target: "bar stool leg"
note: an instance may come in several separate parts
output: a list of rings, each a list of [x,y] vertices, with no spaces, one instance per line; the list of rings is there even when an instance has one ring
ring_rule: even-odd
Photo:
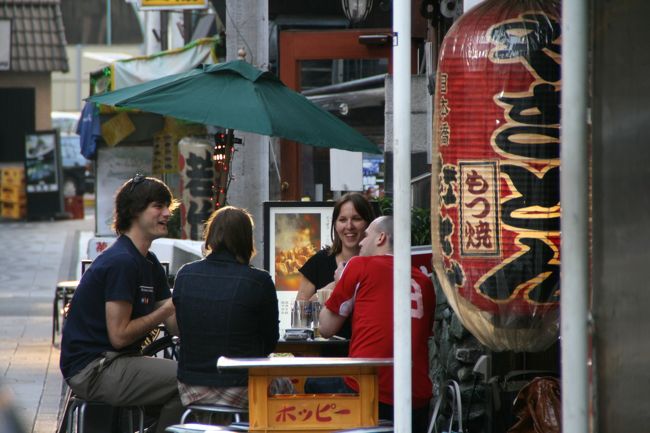
[[[137,409],[139,413],[139,431],[140,433],[144,433],[144,411],[142,407],[137,407]]]
[[[87,404],[87,402],[83,402],[81,405],[77,421],[77,433],[84,433],[85,425],[85,415]]]
[[[58,286],[56,290],[55,289],[55,294],[53,304],[53,311],[52,334],[52,345],[54,345],[55,341],[55,334],[59,332],[59,328],[58,307],[58,301],[59,297],[58,290]]]
[[[129,408],[124,410],[128,415],[128,430],[129,432],[133,432],[133,412],[131,408]]]
[[[72,428],[74,420],[74,418],[76,414],[76,402],[72,402],[69,411],[68,415],[66,433],[72,433]]]
[[[191,409],[186,409],[181,418],[180,423],[183,424],[185,423],[186,419],[192,411]]]

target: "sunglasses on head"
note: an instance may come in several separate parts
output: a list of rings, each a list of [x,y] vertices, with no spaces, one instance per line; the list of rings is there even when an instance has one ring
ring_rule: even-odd
[[[146,179],[146,176],[145,176],[141,174],[136,174],[130,181],[130,183],[128,191],[129,193],[133,192],[136,186],[141,183]]]

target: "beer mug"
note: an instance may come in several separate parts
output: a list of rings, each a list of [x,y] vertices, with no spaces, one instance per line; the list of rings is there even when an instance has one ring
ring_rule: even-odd
[[[318,300],[318,302],[322,305],[324,305],[332,293],[333,289],[323,288],[321,289],[320,289],[316,292]]]
[[[320,334],[318,330],[319,328],[319,316],[321,309],[321,304],[317,301],[312,301],[311,304],[312,324],[311,326],[314,331],[315,336],[319,338]]]
[[[311,302],[307,300],[295,300],[292,310],[291,328],[311,328],[312,321]]]

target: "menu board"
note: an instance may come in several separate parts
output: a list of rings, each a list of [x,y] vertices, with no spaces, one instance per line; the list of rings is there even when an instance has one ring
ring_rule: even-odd
[[[115,193],[120,186],[136,174],[151,175],[153,154],[151,146],[121,146],[111,147],[103,146],[98,149],[96,179],[96,236],[110,236],[115,234],[111,227],[113,219]]]
[[[59,159],[57,149],[58,137],[56,131],[43,131],[26,134],[25,142],[25,166],[26,190],[28,193],[41,192],[55,192],[59,190]]]
[[[28,219],[51,219],[60,216],[63,206],[61,191],[61,162],[59,144],[59,136],[56,130],[30,132],[25,135],[25,186],[27,202],[26,214]]]

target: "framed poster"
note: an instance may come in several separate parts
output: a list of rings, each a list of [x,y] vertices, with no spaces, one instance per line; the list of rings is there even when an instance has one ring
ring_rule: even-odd
[[[25,185],[27,203],[26,212],[28,219],[50,219],[62,216],[63,202],[61,187],[61,162],[58,130],[48,130],[46,131],[36,131],[25,134]]]
[[[264,265],[271,275],[278,291],[291,291],[298,290],[300,275],[298,271],[307,260],[318,251],[331,243],[332,213],[334,202],[264,202],[264,237],[265,261]]]
[[[51,192],[55,192],[59,191],[59,182],[60,180],[59,171],[60,166],[58,150],[58,142],[59,138],[55,130],[49,131],[40,131],[26,134],[25,139],[25,167],[26,193]]]
[[[299,269],[315,253],[331,243],[332,212],[335,202],[264,202],[264,266],[269,272],[276,286],[279,307],[280,329],[280,334],[284,335],[285,330],[291,326],[291,310],[299,287],[300,277]]]

